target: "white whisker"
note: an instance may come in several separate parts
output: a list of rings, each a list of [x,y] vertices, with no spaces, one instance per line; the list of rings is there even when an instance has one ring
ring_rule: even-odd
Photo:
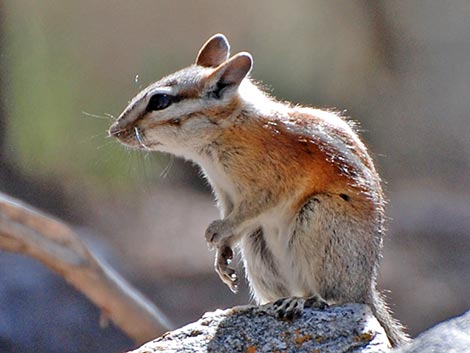
[[[86,138],[85,138],[78,143],[82,144],[89,143],[93,140],[94,140],[98,138],[102,138],[104,137],[103,133],[98,133],[100,134],[97,134],[90,136]]]
[[[139,127],[134,127],[134,131],[136,139],[140,146],[146,150],[150,151],[150,148],[144,144],[140,131],[138,128]]]
[[[99,119],[112,120],[114,121],[116,119],[113,117],[107,116],[103,116],[89,113],[84,111],[81,111],[82,114],[88,117],[99,118]]]
[[[99,150],[115,142],[114,140],[109,140],[104,143],[96,147],[97,150]]]
[[[170,170],[174,164],[174,161],[175,159],[173,155],[170,155],[170,158],[167,164],[163,170],[160,174],[160,177],[166,178]]]

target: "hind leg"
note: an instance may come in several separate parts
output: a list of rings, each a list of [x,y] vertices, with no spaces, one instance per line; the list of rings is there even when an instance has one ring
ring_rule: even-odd
[[[381,243],[374,217],[367,216],[367,207],[354,198],[346,199],[334,194],[316,194],[299,211],[297,217],[294,231],[289,241],[289,246],[294,272],[299,274],[298,283],[308,295],[318,294],[328,302],[342,303],[351,302],[365,303],[369,298],[374,284]]]

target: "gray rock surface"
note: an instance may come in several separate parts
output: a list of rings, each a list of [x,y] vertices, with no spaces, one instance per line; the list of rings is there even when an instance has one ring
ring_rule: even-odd
[[[257,353],[294,352],[299,353],[306,352],[337,353],[341,352],[356,353],[382,353],[390,351],[389,343],[384,331],[367,306],[358,304],[349,304],[342,306],[333,307],[323,310],[305,309],[301,318],[290,321],[279,320],[268,314],[269,306],[259,307],[249,306],[239,307],[207,313],[199,320],[174,331],[169,332],[137,349],[132,353],[153,353],[158,352],[179,353],[224,352]]]
[[[445,321],[422,333],[409,345],[393,351],[396,353],[470,353],[470,311],[467,311],[466,313],[458,317]]]

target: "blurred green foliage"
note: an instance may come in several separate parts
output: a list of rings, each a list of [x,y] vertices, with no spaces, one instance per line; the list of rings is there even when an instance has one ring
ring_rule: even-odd
[[[77,104],[77,99],[84,87],[80,71],[75,69],[81,65],[69,53],[67,44],[74,45],[68,38],[58,35],[54,27],[45,25],[44,16],[45,9],[39,6],[25,15],[21,8],[10,3],[6,25],[6,43],[4,64],[9,68],[3,72],[7,75],[8,88],[7,95],[9,145],[16,160],[27,173],[38,174],[56,173],[66,175],[87,174],[90,170],[103,175],[115,172],[109,169],[114,164],[109,164],[107,169],[94,163],[94,158],[90,158],[95,152],[97,147],[104,142],[100,139],[92,139],[96,132],[104,130],[103,121],[85,121]],[[80,141],[76,139],[88,135],[90,139]],[[74,146],[78,143],[82,145],[78,149]]]
[[[31,175],[54,175],[62,178],[79,180],[83,183],[118,185],[138,182],[144,177],[148,177],[148,170],[153,169],[160,170],[159,164],[166,163],[167,158],[158,156],[148,159],[139,152],[127,151],[115,141],[106,137],[106,131],[117,112],[107,110],[117,103],[124,105],[125,101],[116,102],[114,92],[99,92],[100,87],[93,84],[94,74],[93,60],[82,60],[91,53],[81,52],[77,45],[77,31],[66,23],[63,11],[56,9],[52,15],[53,3],[44,6],[36,2],[28,2],[28,11],[24,11],[26,3],[7,3],[8,16],[4,25],[6,30],[2,61],[2,73],[6,79],[6,101],[9,154],[24,172]]]

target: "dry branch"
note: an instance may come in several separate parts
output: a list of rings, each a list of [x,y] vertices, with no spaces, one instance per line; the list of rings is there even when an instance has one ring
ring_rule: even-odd
[[[0,192],[0,249],[28,255],[40,261],[48,267],[59,274],[90,299],[93,303],[99,307],[103,315],[111,320],[137,343],[142,343],[162,334],[170,328],[169,322],[159,310],[109,267],[95,257],[70,227]]]

